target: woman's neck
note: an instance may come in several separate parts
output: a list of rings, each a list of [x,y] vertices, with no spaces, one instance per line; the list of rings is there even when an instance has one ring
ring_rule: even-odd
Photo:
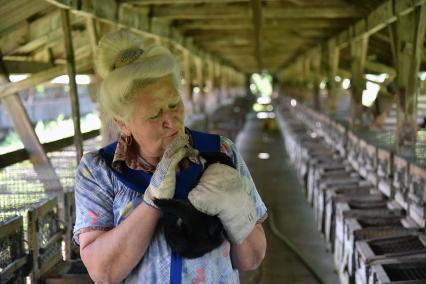
[[[138,157],[141,163],[147,164],[155,168],[158,164],[161,159],[161,157],[147,157],[139,154]]]

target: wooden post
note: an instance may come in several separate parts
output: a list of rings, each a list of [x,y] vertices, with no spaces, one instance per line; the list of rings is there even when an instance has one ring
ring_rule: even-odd
[[[30,119],[17,93],[6,96],[0,96],[0,100],[2,104],[8,112],[15,129],[24,145],[25,149],[28,153],[31,161],[38,176],[44,187],[46,193],[52,193],[56,194],[62,192],[62,186],[51,163],[44,150],[35,132]],[[5,84],[10,83],[9,79],[9,75],[0,55],[0,67],[1,71],[0,78],[0,83]]]
[[[321,55],[320,51],[314,53],[312,61],[312,68],[313,73],[312,77],[313,85],[313,103],[314,107],[316,110],[320,110],[321,106],[320,105],[320,93],[319,95],[320,89],[319,90],[320,79],[321,59]]]
[[[225,102],[229,96],[228,95],[229,90],[228,89],[228,74],[227,69],[224,65],[220,66],[221,82],[220,86],[221,92],[221,97]]]
[[[228,84],[228,88],[229,96],[233,98],[234,97],[236,96],[235,79],[235,70],[231,68],[228,69],[229,73]]]
[[[197,98],[195,102],[197,106],[198,111],[202,113],[206,112],[205,111],[205,102],[204,83],[204,79],[205,81],[203,70],[203,61],[201,57],[195,60],[196,67],[196,72],[198,87],[199,87],[199,91],[197,95]]]
[[[351,60],[351,70],[352,74],[351,89],[351,110],[352,108],[351,117],[351,125],[353,129],[360,129],[362,122],[362,114],[363,110],[362,101],[362,94],[365,87],[364,71],[367,53],[368,43],[368,36],[363,37],[352,41],[350,46]]]
[[[193,112],[193,105],[192,90],[191,65],[191,61],[190,54],[188,50],[184,50],[183,53],[183,70],[184,86],[183,84],[184,99],[183,97],[185,107],[186,115],[191,115]]]
[[[396,60],[395,67],[397,74],[396,82],[397,84],[397,139],[399,147],[408,146],[413,149],[416,142],[417,126],[417,99],[418,91],[416,87],[418,78],[417,77],[422,56],[426,22],[426,5],[416,7],[412,13],[399,17],[393,27],[394,52]],[[404,5],[403,1],[395,3],[398,5]]]
[[[119,131],[118,127],[114,123],[112,118],[110,115],[106,114],[105,110],[100,107],[99,112],[100,110],[101,127],[100,131],[102,140],[102,145],[108,145],[112,143],[118,139],[119,135]],[[86,29],[89,40],[92,53],[92,63],[93,69],[96,73],[96,66],[95,62],[96,50],[100,38],[96,28],[96,20],[91,17],[86,17]],[[100,88],[100,83],[102,79],[97,75],[95,75],[95,80],[91,84],[89,88],[91,92],[98,92]]]
[[[207,112],[209,113],[214,110],[216,105],[215,92],[215,79],[214,68],[214,64],[211,58],[210,57],[207,61],[207,71],[208,71],[206,80],[208,81],[206,82],[207,88],[207,92],[205,100],[205,104]]]
[[[327,45],[327,51],[326,55],[327,59],[326,63],[327,75],[329,84],[328,88],[327,107],[328,111],[332,114],[336,112],[336,105],[337,87],[336,83],[335,78],[337,74],[339,63],[339,57],[340,51],[336,44],[335,39],[331,39]]]
[[[76,149],[76,154],[77,162],[78,164],[83,154],[83,140],[80,127],[80,116],[78,94],[76,80],[76,70],[74,57],[74,53],[72,41],[71,26],[70,24],[69,11],[62,8],[61,13],[62,25],[64,37],[64,45],[66,56],[67,68],[69,80],[72,115],[74,127],[74,142]]]
[[[220,106],[222,103],[222,96],[220,91],[221,79],[221,67],[220,63],[216,60],[213,61],[214,71],[214,79],[215,77],[214,91],[216,103],[217,106]]]

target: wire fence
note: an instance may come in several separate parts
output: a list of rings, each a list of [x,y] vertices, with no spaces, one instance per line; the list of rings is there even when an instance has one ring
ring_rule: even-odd
[[[44,186],[47,182],[42,180],[37,174],[31,162],[27,160],[22,162],[0,169],[0,222],[4,221],[14,216],[25,216],[25,212],[33,205],[48,197],[48,195],[45,191]],[[76,153],[73,146],[58,151],[47,153],[50,161],[59,179],[62,186],[62,190],[65,192],[73,190],[74,182],[77,166]],[[96,137],[85,141],[84,146],[85,152],[92,151],[100,147],[100,137]],[[54,192],[49,194],[55,194]]]

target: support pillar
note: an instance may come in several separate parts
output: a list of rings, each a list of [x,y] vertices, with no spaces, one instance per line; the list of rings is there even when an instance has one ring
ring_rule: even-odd
[[[328,81],[329,82],[328,89],[327,105],[327,109],[330,114],[334,114],[336,111],[337,87],[336,83],[335,78],[337,74],[339,63],[339,57],[340,51],[336,44],[335,40],[331,39],[327,44],[326,53],[326,66]]]
[[[222,100],[221,87],[221,67],[220,63],[216,60],[214,60],[214,75],[215,81],[214,90],[216,101],[216,103],[218,106],[222,104]]]
[[[62,26],[64,37],[64,44],[66,56],[67,68],[69,80],[70,94],[72,114],[73,121],[74,127],[74,142],[76,149],[76,153],[77,162],[78,164],[83,154],[83,138],[81,133],[80,122],[80,115],[78,94],[76,80],[76,69],[74,56],[74,52],[72,40],[71,27],[70,21],[69,10],[61,9]]]
[[[320,82],[321,59],[321,55],[320,50],[319,52],[315,52],[311,61],[312,65],[312,69],[313,95],[313,103],[314,107],[316,110],[320,110],[321,106],[320,105],[320,90],[319,86]]]
[[[186,115],[190,115],[193,114],[193,102],[192,91],[191,64],[191,60],[189,51],[185,50],[183,52],[183,76],[184,80],[183,89],[184,96],[183,100],[184,102]]]
[[[197,95],[196,93],[196,98],[194,98],[194,103],[196,104],[196,108],[197,112],[202,113],[206,112],[205,111],[205,103],[206,99],[204,90],[205,80],[203,69],[203,62],[202,58],[198,58],[195,60],[196,70],[196,76],[197,84],[199,88],[199,91]]]
[[[368,37],[366,36],[359,39],[353,40],[350,45],[351,61],[351,70],[352,74],[351,87],[351,127],[356,130],[360,128],[362,123],[362,114],[363,110],[362,101],[362,94],[365,87],[364,71],[367,53],[368,45]]]
[[[412,13],[399,17],[392,27],[392,35],[395,58],[395,67],[397,74],[396,80],[397,86],[397,139],[399,148],[407,146],[413,150],[416,142],[417,126],[417,99],[418,93],[417,84],[418,80],[417,76],[422,56],[426,22],[426,5],[416,7]],[[405,3],[396,1],[396,5],[403,5]]]
[[[102,146],[108,145],[112,143],[118,139],[119,135],[119,129],[114,123],[111,116],[105,113],[105,112],[100,105],[99,114],[100,112],[101,126],[100,130],[102,141]],[[100,37],[96,27],[96,20],[90,17],[86,17],[86,29],[90,44],[92,56],[92,64],[93,68],[96,74],[96,66],[95,62],[96,50]],[[95,96],[99,92],[101,79],[100,76],[95,74],[94,79],[91,83],[89,87],[89,91],[95,95]]]
[[[214,63],[212,59],[208,59],[207,64],[208,67],[207,72],[207,83],[206,81],[207,88],[207,92],[205,100],[206,104],[206,111],[209,113],[213,111],[216,107],[217,101],[216,102],[215,87],[215,80]]]
[[[221,95],[222,101],[226,101],[229,97],[228,80],[229,73],[228,72],[227,67],[223,66],[220,66],[220,73],[221,83],[220,87],[221,91]]]

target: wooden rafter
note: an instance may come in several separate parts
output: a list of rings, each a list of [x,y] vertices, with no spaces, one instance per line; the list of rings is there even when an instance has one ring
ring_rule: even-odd
[[[160,7],[154,6],[152,12],[154,17],[176,19],[229,19],[246,18],[249,13],[249,8],[245,5],[238,6],[220,5],[213,5],[215,6],[198,7],[162,6]],[[363,9],[355,7],[337,7],[339,8],[318,6],[314,8],[308,7],[276,8],[278,7],[269,8],[263,7],[263,17],[268,18],[288,19],[307,18],[318,18],[319,14],[322,18],[327,18],[331,19],[336,18],[358,18],[364,16],[366,11]]]

